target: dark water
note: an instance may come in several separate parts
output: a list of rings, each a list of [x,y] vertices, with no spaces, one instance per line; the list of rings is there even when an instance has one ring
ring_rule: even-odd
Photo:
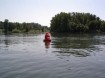
[[[21,35],[10,35],[4,36],[6,35],[0,35],[0,78],[105,78],[105,35],[94,35],[86,34],[82,35],[76,34],[69,35],[65,34],[65,35],[60,34],[52,35],[52,40],[50,44],[49,42],[45,43],[43,42],[44,34],[29,35],[25,35],[19,34]]]

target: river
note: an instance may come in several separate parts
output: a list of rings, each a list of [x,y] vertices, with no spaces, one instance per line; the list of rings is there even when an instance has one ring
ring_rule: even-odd
[[[0,78],[105,78],[105,35],[103,34],[69,34],[52,34],[51,37],[52,41],[47,43],[43,42],[44,36],[44,34],[17,34],[13,35],[0,35]]]

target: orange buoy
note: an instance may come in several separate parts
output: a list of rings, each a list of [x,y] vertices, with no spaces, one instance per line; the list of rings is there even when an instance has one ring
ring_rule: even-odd
[[[44,41],[51,41],[50,35],[51,34],[47,32],[45,33],[45,37]]]

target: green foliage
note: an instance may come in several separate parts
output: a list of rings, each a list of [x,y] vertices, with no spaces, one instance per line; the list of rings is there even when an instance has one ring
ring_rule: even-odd
[[[4,33],[7,34],[8,34],[8,30],[9,24],[8,19],[5,19],[4,24]]]
[[[2,21],[0,21],[0,29],[3,29],[4,26]]]
[[[105,21],[103,21],[102,20],[101,25],[100,27],[102,32],[105,32]]]
[[[70,13],[60,12],[62,13],[55,15],[56,16],[52,17],[51,24],[50,29],[51,27],[51,32],[58,32],[63,33],[63,32],[78,33],[79,32],[80,33],[95,32],[105,32],[105,21],[101,21],[99,17],[96,17],[96,15],[93,15],[89,13],[78,13],[76,12]]]
[[[13,22],[9,22],[8,18],[7,20],[6,18],[4,22],[0,21],[0,32],[3,32],[3,30],[5,34],[14,33],[35,33],[48,31],[50,29],[46,26],[41,26],[40,24],[36,23],[30,23],[22,22],[24,23]]]
[[[0,34],[3,32],[0,28]]]
[[[12,33],[20,33],[21,31],[15,28],[15,29],[12,30]]]

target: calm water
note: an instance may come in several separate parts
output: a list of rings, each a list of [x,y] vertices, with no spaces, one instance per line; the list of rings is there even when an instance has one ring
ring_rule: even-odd
[[[82,35],[76,34],[69,35],[65,34],[66,35],[59,34],[55,34],[57,35],[52,34],[52,39],[51,43],[45,43],[43,42],[44,34],[29,35],[25,35],[19,34],[21,35],[10,35],[4,36],[6,35],[0,35],[0,78],[105,78],[105,35],[94,35],[86,34]]]

